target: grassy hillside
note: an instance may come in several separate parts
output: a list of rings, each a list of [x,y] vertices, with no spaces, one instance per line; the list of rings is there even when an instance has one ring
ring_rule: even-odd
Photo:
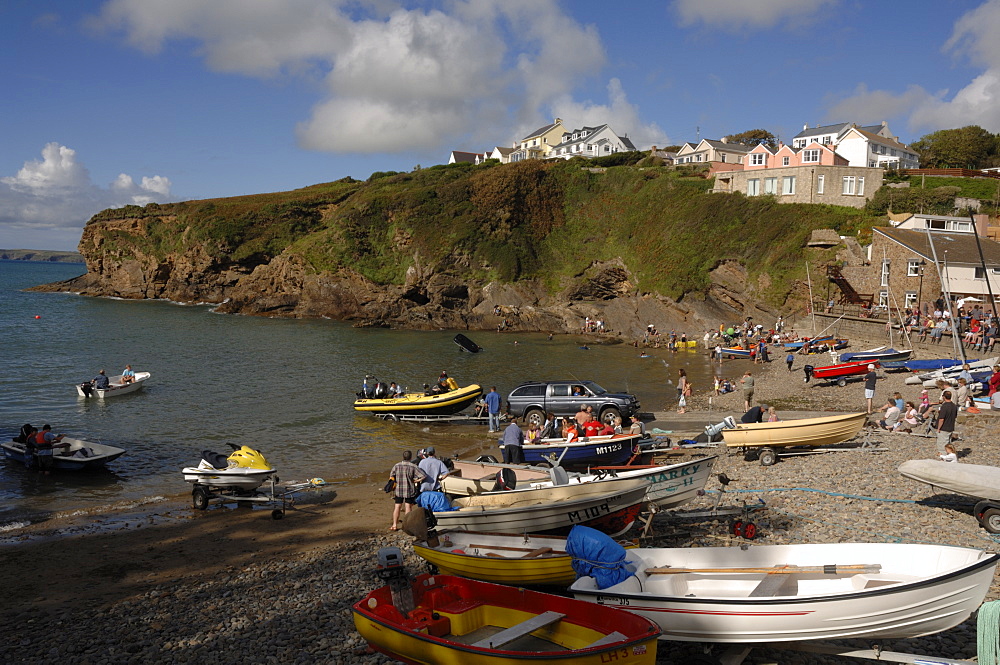
[[[16,249],[0,249],[0,260],[15,260],[39,262],[83,263],[84,259],[82,255],[76,252],[72,252],[48,250]]]
[[[768,285],[760,295],[775,305],[783,301],[792,279],[805,278],[804,244],[813,228],[832,228],[849,235],[880,221],[874,214],[850,208],[801,204],[779,205],[775,198],[709,193],[711,181],[661,168],[612,167],[595,174],[577,162],[438,166],[410,173],[375,174],[365,183],[345,179],[289,192],[103,211],[92,220],[139,219],[138,234],[127,229],[103,231],[106,249],[125,255],[136,250],[161,258],[197,243],[223,261],[251,267],[288,250],[303,257],[314,271],[335,271],[346,266],[379,283],[401,283],[410,266],[479,279],[516,280],[536,277],[555,290],[563,277],[579,274],[593,261],[621,257],[638,278],[638,289],[674,297],[703,293],[709,284],[709,271],[726,259],[744,263],[756,283]]]

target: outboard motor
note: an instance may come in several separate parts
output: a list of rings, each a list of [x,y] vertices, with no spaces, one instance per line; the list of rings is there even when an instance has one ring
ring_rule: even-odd
[[[496,475],[496,481],[491,491],[499,491],[512,490],[516,488],[516,474],[514,470],[506,467],[499,469]]]
[[[375,572],[378,578],[384,581],[390,588],[393,606],[405,617],[415,609],[412,589],[409,578],[403,564],[403,555],[398,547],[386,547],[378,550],[378,566]]]
[[[388,385],[383,382],[377,382],[374,389],[373,394],[374,398],[379,399],[384,399],[388,394]]]
[[[807,384],[811,379],[814,372],[814,367],[811,365],[806,365],[802,368],[805,374],[805,378],[804,380]]]
[[[734,429],[736,426],[735,420],[730,416],[726,416],[722,422],[712,425],[707,425],[705,428],[705,434],[707,437],[708,442],[714,442],[724,429]]]

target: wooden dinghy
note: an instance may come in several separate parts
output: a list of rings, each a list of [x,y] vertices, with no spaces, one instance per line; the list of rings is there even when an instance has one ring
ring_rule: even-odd
[[[413,543],[415,553],[438,568],[440,572],[490,582],[522,586],[558,585],[564,587],[575,581],[576,575],[572,567],[572,557],[566,552],[566,537],[531,534],[519,535],[471,531],[450,531],[439,534],[439,544],[434,548],[424,540]],[[619,541],[624,548],[636,548],[635,541]]]
[[[526,661],[538,665],[598,665],[621,660],[638,665],[654,665],[659,630],[651,620],[614,608],[597,606],[569,598],[446,575],[422,575],[416,577],[411,583],[399,582],[374,590],[353,606],[354,627],[373,649],[403,662],[436,665],[516,664]]]
[[[859,413],[771,422],[751,423],[738,423],[735,429],[725,429],[721,432],[727,447],[779,447],[800,446],[819,447],[843,442],[855,437],[867,420],[867,414]]]
[[[593,577],[582,577],[569,587],[575,597],[606,606],[620,606],[658,622],[667,639],[703,642],[749,643],[849,638],[909,638],[938,633],[961,624],[980,606],[989,590],[1000,555],[970,548],[919,544],[863,544],[841,543],[719,548],[640,548],[628,550],[625,558],[636,566],[638,572],[621,583],[599,590]]]

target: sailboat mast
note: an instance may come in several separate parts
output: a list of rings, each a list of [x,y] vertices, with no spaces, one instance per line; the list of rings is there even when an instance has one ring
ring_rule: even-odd
[[[961,357],[963,364],[967,361],[963,345],[960,343],[954,321],[954,317],[951,314],[951,301],[950,290],[947,285],[946,276],[942,272],[941,266],[938,260],[932,234],[929,227],[925,227],[935,266],[938,273],[940,285],[945,298],[949,316],[948,317],[952,333],[952,338],[953,346],[956,350],[956,354]],[[947,268],[945,265],[945,274]]]

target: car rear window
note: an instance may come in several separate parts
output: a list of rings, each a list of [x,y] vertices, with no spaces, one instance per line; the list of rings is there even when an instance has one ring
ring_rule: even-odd
[[[520,387],[514,390],[511,395],[513,397],[526,397],[543,396],[545,391],[545,385],[530,385]]]

